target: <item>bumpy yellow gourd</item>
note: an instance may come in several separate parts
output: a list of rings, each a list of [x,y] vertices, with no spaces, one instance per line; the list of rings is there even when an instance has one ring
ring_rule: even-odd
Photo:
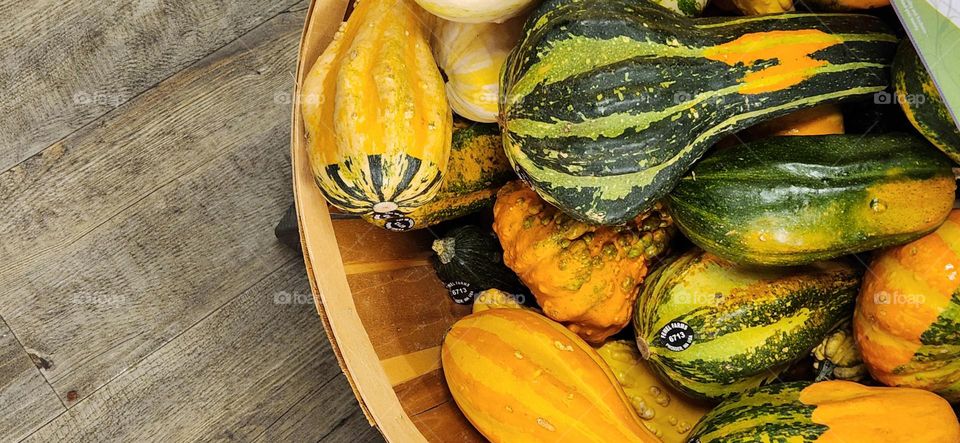
[[[850,323],[847,322],[825,338],[811,353],[813,360],[813,367],[818,379],[835,379],[853,381],[861,381],[867,377],[867,369],[863,362],[861,353],[857,347]]]
[[[646,427],[665,443],[685,443],[693,426],[709,411],[709,407],[692,401],[659,380],[652,370],[645,364],[635,342],[622,340],[610,340],[596,350],[608,365],[623,388],[628,399]]]
[[[439,20],[433,42],[433,46],[437,61],[447,78],[446,89],[447,97],[454,112],[468,119],[479,122],[497,122],[500,71],[509,53],[517,42],[522,32],[523,22],[522,16],[500,24],[494,23],[484,23],[476,24]]]
[[[455,323],[445,337],[441,350],[442,368],[451,394],[466,418],[491,442],[570,442],[587,443],[626,442],[659,443],[658,438],[642,424],[610,369],[593,348],[561,325],[533,311],[522,309],[491,309],[467,316]]]
[[[437,16],[447,20],[468,23],[482,23],[493,22],[500,23],[521,14],[529,8],[538,3],[538,0],[416,0],[424,9]]]
[[[439,190],[450,152],[452,129],[452,114],[447,104],[442,78],[433,58],[428,39],[433,20],[411,0],[362,0],[311,69],[303,83],[300,102],[305,129],[308,155],[318,185],[330,203],[346,212],[360,214],[402,212],[411,212],[434,197]]]

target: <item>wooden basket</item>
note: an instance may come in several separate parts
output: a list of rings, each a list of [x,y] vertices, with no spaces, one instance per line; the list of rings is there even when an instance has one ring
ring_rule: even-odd
[[[440,367],[440,346],[443,335],[453,322],[470,312],[469,307],[453,304],[428,261],[432,239],[430,232],[389,233],[359,220],[332,220],[328,207],[310,172],[305,148],[303,123],[299,111],[300,85],[309,69],[331,40],[347,11],[349,0],[314,0],[309,8],[300,47],[292,116],[291,152],[294,191],[304,259],[316,305],[334,352],[366,416],[391,442],[438,441],[485,441],[462,415],[449,394]]]

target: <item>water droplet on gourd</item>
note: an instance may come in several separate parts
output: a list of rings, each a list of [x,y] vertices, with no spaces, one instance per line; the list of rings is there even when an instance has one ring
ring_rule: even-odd
[[[538,425],[551,432],[555,431],[556,429],[550,422],[545,419],[541,417],[538,417],[536,421]]]
[[[887,207],[885,203],[878,198],[875,198],[870,201],[870,208],[875,212],[879,213],[885,211]]]

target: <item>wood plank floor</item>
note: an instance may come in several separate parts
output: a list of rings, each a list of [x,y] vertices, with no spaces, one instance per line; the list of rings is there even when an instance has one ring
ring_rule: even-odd
[[[289,100],[306,2],[291,0],[114,0],[23,1],[0,0],[0,241],[0,441],[383,441],[360,411],[334,357],[312,303],[301,258],[274,240],[273,227],[292,200],[289,173]]]

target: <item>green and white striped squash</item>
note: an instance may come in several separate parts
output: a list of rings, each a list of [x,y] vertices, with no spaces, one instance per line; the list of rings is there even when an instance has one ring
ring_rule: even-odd
[[[883,91],[889,84],[889,66],[898,41],[877,17],[848,14],[789,14],[749,17],[686,18],[645,0],[546,0],[527,21],[524,37],[508,58],[501,80],[500,112],[506,152],[516,170],[546,199],[577,219],[604,224],[624,223],[665,195],[696,160],[723,135],[803,108]]]
[[[637,343],[641,353],[663,380],[691,397],[715,400],[771,382],[797,360],[807,355],[833,328],[850,315],[860,279],[858,270],[844,261],[824,262],[802,267],[778,268],[752,268],[740,267],[695,248],[661,267],[647,278],[637,302],[634,321]]]

